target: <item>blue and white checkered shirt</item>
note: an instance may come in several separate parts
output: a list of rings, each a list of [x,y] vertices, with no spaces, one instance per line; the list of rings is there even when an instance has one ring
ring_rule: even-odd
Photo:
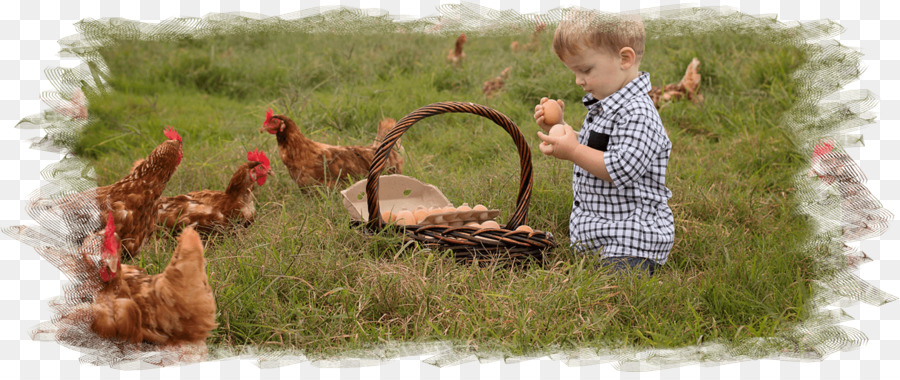
[[[641,72],[639,76],[617,92],[601,100],[597,100],[589,93],[582,99],[588,111],[578,138],[580,143],[604,152],[605,165],[613,182],[603,181],[575,164],[573,172],[573,207],[570,219],[570,235],[573,246],[582,253],[599,252],[604,257],[636,256],[650,259],[664,265],[674,242],[674,216],[667,203],[672,194],[665,184],[667,164],[672,145],[663,126],[659,115],[648,93],[651,88],[648,72]]]

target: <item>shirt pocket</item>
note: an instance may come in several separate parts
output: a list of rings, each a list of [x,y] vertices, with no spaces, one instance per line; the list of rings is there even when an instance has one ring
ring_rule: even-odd
[[[590,131],[587,140],[587,146],[594,149],[605,152],[607,149],[610,137],[610,135],[605,133],[601,133],[594,131]]]

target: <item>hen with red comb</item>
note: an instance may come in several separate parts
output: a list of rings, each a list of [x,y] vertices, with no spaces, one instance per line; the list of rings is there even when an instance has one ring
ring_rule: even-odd
[[[322,184],[332,186],[347,180],[347,176],[363,177],[367,174],[375,153],[380,144],[377,139],[375,144],[364,146],[340,146],[321,143],[305,137],[293,120],[284,115],[275,115],[270,108],[260,130],[275,135],[281,160],[288,169],[291,177],[300,187]],[[384,173],[389,174],[401,174],[403,161],[400,152],[402,148],[398,140],[390,152]],[[396,125],[394,119],[386,118],[378,125],[378,130],[388,131]]]
[[[66,221],[83,226],[96,226],[96,229],[72,228],[75,233],[70,237],[74,244],[80,245],[90,236],[103,235],[106,226],[111,219],[114,224],[114,231],[120,241],[125,255],[137,256],[145,238],[155,230],[156,214],[156,203],[181,161],[182,145],[178,138],[171,138],[162,142],[146,157],[136,161],[133,168],[125,177],[114,183],[83,192],[83,196],[73,197],[55,202],[65,215]],[[85,198],[94,200],[97,208],[85,208],[83,204]],[[170,128],[163,133],[178,137],[175,131]],[[81,210],[91,209],[90,215]]]
[[[247,162],[238,167],[224,191],[206,190],[196,191],[181,195],[161,198],[158,204],[157,213],[157,224],[174,233],[188,225],[194,225],[197,231],[206,234],[231,230],[238,225],[246,227],[252,224],[255,218],[255,209],[253,191],[256,186],[262,186],[271,172],[269,160],[265,154],[257,149],[247,152]]]
[[[114,223],[110,222],[104,236],[101,269],[102,285],[94,297],[90,309],[90,329],[102,338],[118,339],[131,343],[149,343],[184,350],[185,353],[206,352],[205,340],[216,326],[215,316],[216,308],[214,297],[208,281],[202,243],[197,233],[191,228],[185,229],[179,237],[176,248],[163,272],[152,276],[139,267],[121,264],[114,231]]]
[[[260,186],[264,185],[267,175],[270,171],[270,162],[266,155],[262,152],[258,150],[248,152],[247,159],[248,161],[261,163],[257,165],[253,170],[257,182]]]
[[[171,140],[175,140],[182,143],[182,139],[178,132],[174,130],[175,129],[168,125],[164,131],[164,135]]]

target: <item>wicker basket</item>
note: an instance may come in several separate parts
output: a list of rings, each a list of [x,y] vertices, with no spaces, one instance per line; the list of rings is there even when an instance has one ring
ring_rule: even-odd
[[[470,226],[428,225],[411,225],[401,226],[385,224],[379,217],[370,218],[366,225],[367,230],[375,232],[391,226],[400,230],[409,238],[428,248],[453,251],[456,257],[462,259],[519,259],[528,257],[540,258],[546,250],[556,245],[553,236],[548,232],[536,230],[531,232],[517,231],[517,227],[526,224],[527,211],[532,189],[532,175],[531,152],[522,134],[514,123],[506,116],[490,108],[478,104],[458,102],[438,102],[419,108],[398,121],[396,125],[384,138],[382,143],[375,153],[368,175],[366,186],[366,200],[368,208],[368,215],[380,215],[379,195],[379,177],[385,167],[389,152],[404,133],[415,123],[424,118],[445,113],[469,113],[486,117],[505,129],[513,139],[519,153],[521,177],[516,207],[508,222],[500,228],[478,228]]]

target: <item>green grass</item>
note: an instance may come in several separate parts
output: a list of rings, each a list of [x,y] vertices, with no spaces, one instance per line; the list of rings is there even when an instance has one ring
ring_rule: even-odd
[[[163,195],[174,195],[205,188],[222,190],[248,150],[260,148],[272,158],[275,176],[257,191],[257,223],[236,235],[218,238],[207,246],[208,270],[217,301],[219,325],[209,342],[214,348],[299,349],[309,358],[329,357],[348,350],[369,349],[390,342],[452,342],[463,350],[521,355],[579,348],[676,348],[714,339],[737,344],[748,338],[782,336],[811,316],[812,283],[839,264],[826,267],[819,258],[836,254],[828,246],[809,248],[814,232],[810,220],[797,212],[794,176],[808,164],[783,120],[809,91],[795,75],[816,50],[798,41],[812,32],[802,27],[780,27],[773,21],[746,17],[714,18],[711,23],[647,20],[648,41],[641,69],[650,72],[654,86],[679,81],[692,57],[701,59],[703,106],[674,101],[659,111],[673,145],[667,178],[677,235],[668,263],[651,279],[613,276],[567,247],[572,165],[542,156],[538,151],[532,112],[542,95],[566,100],[568,124],[579,127],[585,112],[574,78],[550,50],[551,24],[539,50],[515,54],[508,49],[513,40],[528,41],[531,30],[487,34],[469,31],[465,63],[456,69],[443,60],[456,35],[414,33],[380,18],[362,19],[358,33],[309,32],[328,24],[323,16],[305,21],[247,21],[242,27],[215,24],[207,36],[178,35],[137,38],[94,21],[81,24],[85,35],[105,41],[98,52],[108,67],[110,92],[88,92],[92,119],[72,149],[93,162],[100,185],[116,181],[163,139],[162,126],[173,125],[184,138],[184,160]],[[544,262],[517,266],[460,266],[446,253],[418,251],[391,235],[367,236],[353,230],[337,189],[298,190],[277,155],[275,138],[257,132],[268,107],[292,117],[308,137],[331,144],[370,144],[381,117],[400,118],[424,104],[448,100],[480,103],[501,111],[517,123],[532,147],[535,182],[528,224],[553,233],[562,246],[548,253]],[[454,204],[481,203],[502,210],[501,222],[514,207],[519,171],[514,145],[501,128],[475,115],[441,115],[418,122],[402,137],[407,157],[403,173],[439,187]],[[144,245],[138,263],[154,274],[166,265],[175,242],[161,234]],[[504,93],[489,100],[481,94],[481,84],[507,67],[513,67]],[[830,61],[819,64],[829,69],[856,64]]]

